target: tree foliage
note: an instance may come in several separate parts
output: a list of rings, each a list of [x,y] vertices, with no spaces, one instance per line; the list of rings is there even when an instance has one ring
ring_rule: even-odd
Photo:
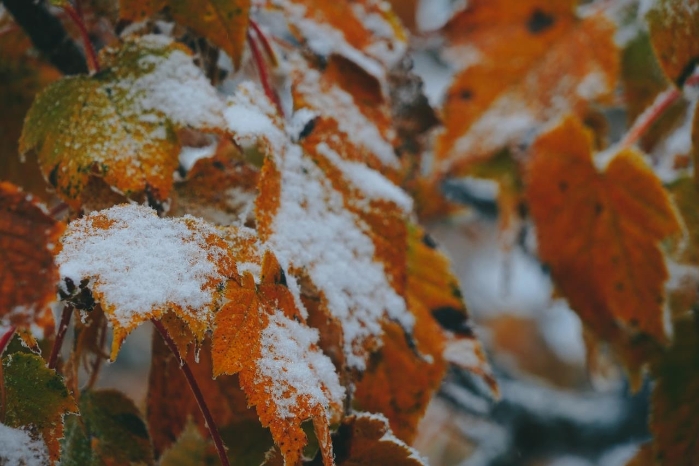
[[[640,450],[633,464],[692,464],[699,455],[699,431],[691,389],[697,384],[699,195],[696,102],[698,1],[612,2],[476,0],[453,12],[432,32],[421,31],[417,2],[278,0],[52,1],[52,30],[83,44],[89,73],[61,76],[38,24],[26,11],[46,13],[46,5],[5,0],[0,20],[0,96],[0,262],[1,427],[27,447],[20,461],[0,450],[0,464],[248,464],[426,464],[411,446],[419,423],[450,366],[475,374],[497,398],[498,386],[472,325],[451,263],[419,223],[449,216],[465,208],[444,193],[453,180],[487,180],[497,186],[496,202],[506,249],[524,223],[536,227],[537,257],[549,270],[558,291],[583,321],[591,354],[600,342],[609,345],[634,382],[646,370],[655,381],[650,429],[654,439]],[[115,360],[128,334],[141,325],[154,325],[153,348],[145,414],[122,392],[94,388],[103,359]],[[430,37],[440,40],[439,55],[453,71],[442,103],[429,103],[408,59]],[[61,362],[60,349],[71,321],[75,331],[71,354]],[[626,111],[630,121],[612,135],[613,109]],[[112,329],[112,351],[105,352],[107,327]]]

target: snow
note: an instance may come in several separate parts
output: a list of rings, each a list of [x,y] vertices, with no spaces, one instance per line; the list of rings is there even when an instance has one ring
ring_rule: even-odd
[[[27,431],[17,428],[13,428],[0,423],[0,462],[4,466],[43,466],[50,463],[47,447],[41,439],[34,440]]]
[[[126,100],[133,100],[134,112],[142,119],[151,117],[158,121],[161,116],[148,113],[154,111],[165,115],[176,124],[199,129],[211,129],[224,127],[224,122],[221,115],[223,104],[216,91],[203,73],[193,62],[191,56],[182,50],[172,46],[172,39],[163,35],[148,35],[142,37],[132,45],[128,43],[125,47],[134,46],[144,47],[152,52],[142,56],[138,61],[139,72],[126,74],[117,82],[117,86],[126,92]]]
[[[207,235],[219,235],[214,228],[191,216],[175,219],[160,219],[151,208],[133,205],[121,205],[77,219],[70,224],[63,239],[63,248],[56,258],[62,282],[69,277],[76,285],[84,279],[91,279],[90,287],[102,294],[102,302],[115,309],[110,318],[126,328],[136,319],[150,316],[154,311],[166,309],[172,304],[176,304],[192,315],[198,315],[204,320],[209,320],[214,298],[210,290],[205,289],[208,281],[222,282],[226,279],[217,272],[216,262],[228,253],[221,248],[206,244]]]
[[[276,383],[266,385],[266,389],[273,399],[278,416],[284,418],[295,417],[301,405],[320,405],[324,407],[329,421],[331,414],[330,406],[340,407],[346,391],[340,384],[336,370],[330,359],[317,347],[319,336],[317,330],[310,328],[287,317],[280,311],[276,311],[270,318],[268,326],[263,330],[260,341],[262,356],[257,362],[258,374],[258,383],[273,379]]]
[[[310,68],[298,57],[291,57],[290,61],[295,70],[296,80],[296,90],[302,94],[307,104],[311,106],[310,110],[321,112],[337,121],[340,130],[348,136],[353,143],[368,150],[378,158],[384,165],[397,168],[399,163],[392,146],[388,140],[393,139],[396,133],[392,130],[384,137],[375,125],[365,117],[355,103],[352,96],[337,86],[333,85],[326,89],[321,87],[321,76],[319,72]]]
[[[358,369],[364,369],[367,352],[363,346],[366,341],[382,335],[381,323],[385,314],[400,323],[407,329],[411,329],[413,324],[412,315],[408,313],[403,298],[396,293],[388,282],[383,266],[374,260],[375,249],[371,239],[361,228],[362,221],[345,208],[342,196],[313,161],[304,156],[299,146],[290,145],[282,156],[276,160],[277,168],[281,173],[281,185],[280,206],[271,226],[273,232],[268,241],[274,251],[287,260],[292,267],[304,269],[327,301],[328,309],[342,322],[345,339],[345,353],[349,365]]]
[[[182,147],[179,156],[179,163],[185,171],[189,171],[198,160],[213,157],[216,151],[217,145],[215,142],[210,145],[202,147]]]

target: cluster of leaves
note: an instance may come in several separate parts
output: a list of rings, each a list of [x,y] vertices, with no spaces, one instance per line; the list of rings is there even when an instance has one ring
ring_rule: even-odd
[[[590,355],[603,343],[610,345],[635,381],[646,367],[657,382],[653,393],[652,441],[635,460],[677,465],[699,458],[699,424],[691,403],[699,372],[697,297],[698,190],[695,107],[699,1],[644,2],[643,27],[622,47],[617,45],[623,28],[638,28],[635,3],[598,2],[581,8],[576,0],[472,0],[433,33],[455,74],[438,113],[429,106],[405,60],[411,34],[419,35],[416,2],[370,0],[327,2],[308,0],[113,1],[54,2],[84,37],[90,74],[63,77],[31,52],[23,31],[6,13],[0,17],[0,73],[4,78],[0,169],[13,183],[0,183],[0,324],[3,328],[2,425],[27,453],[20,461],[71,464],[205,464],[217,462],[240,464],[425,464],[410,446],[418,423],[450,363],[479,375],[497,391],[449,264],[417,220],[446,216],[461,208],[440,195],[445,179],[484,178],[499,183],[497,200],[504,239],[528,221],[536,227],[539,256],[563,295],[591,333]],[[93,389],[103,358],[115,359],[127,334],[148,321],[155,329],[145,417],[122,393]],[[620,142],[609,145],[608,109],[623,107],[632,123]],[[72,314],[75,336],[70,356],[60,365],[56,359]],[[61,319],[57,330],[49,306],[57,299]],[[108,325],[114,331],[110,356],[104,353]],[[51,212],[16,184],[56,207]],[[79,382],[79,369],[87,368],[88,382]],[[28,159],[25,170],[16,163],[19,153]],[[15,461],[0,451],[0,461]]]
[[[56,196],[39,194],[56,207],[49,214],[39,201],[10,183],[0,185],[0,236],[3,267],[0,315],[5,336],[3,424],[22,434],[28,452],[46,462],[66,464],[171,464],[220,462],[239,464],[294,464],[316,460],[325,464],[424,463],[410,446],[418,423],[450,363],[474,371],[496,390],[481,348],[470,329],[466,310],[448,261],[416,222],[412,200],[398,185],[414,173],[413,160],[394,155],[404,136],[397,132],[389,73],[406,52],[407,35],[395,16],[379,3],[263,2],[255,6],[259,17],[288,15],[287,32],[265,32],[249,20],[250,2],[118,2],[118,19],[135,22],[120,36],[97,34],[96,20],[112,19],[101,4],[56,3],[83,28],[91,30],[104,45],[97,55],[86,41],[91,74],[56,78],[16,113],[26,112],[23,128],[12,128],[2,160],[18,153],[35,162]],[[93,388],[103,358],[114,360],[130,331],[149,321],[155,329],[145,417],[123,393]],[[45,65],[27,66],[21,54],[2,63],[14,79],[27,79],[19,72],[39,74]],[[71,354],[61,365],[56,358],[73,313],[75,333]],[[322,56],[311,49],[319,29],[336,48]],[[23,37],[23,31],[5,15],[6,37]],[[57,331],[50,308],[58,290],[60,319]],[[109,357],[104,349],[108,326],[113,331]],[[367,17],[389,29],[369,30]],[[167,23],[174,26],[171,34],[153,33]],[[34,192],[22,175],[10,178]],[[220,65],[224,52],[232,66]],[[89,379],[78,380],[84,368]]]

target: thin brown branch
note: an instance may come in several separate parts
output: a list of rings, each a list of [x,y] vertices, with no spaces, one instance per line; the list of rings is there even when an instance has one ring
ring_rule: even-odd
[[[96,52],[90,38],[81,13],[70,4],[66,3],[63,7],[64,10],[79,30],[87,56],[88,67],[91,73],[95,73],[100,71],[100,66]]]
[[[57,365],[58,359],[64,338],[68,328],[73,310],[74,309],[72,305],[66,304],[63,309],[59,326],[57,330],[56,335],[48,363],[48,369],[55,369]]]
[[[222,466],[230,466],[222,439],[201,391],[192,372],[187,363],[182,357],[174,341],[170,336],[167,330],[159,320],[151,319],[151,321],[173,354],[177,359],[201,411],[217,450]]]

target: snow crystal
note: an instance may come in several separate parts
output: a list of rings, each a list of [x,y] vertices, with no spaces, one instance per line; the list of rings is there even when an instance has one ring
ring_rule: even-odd
[[[227,126],[232,133],[236,142],[245,149],[256,146],[261,139],[270,143],[273,152],[280,152],[286,143],[287,138],[283,131],[278,127],[274,120],[275,109],[270,101],[252,81],[243,81],[238,87],[233,96],[228,99],[226,108],[223,113]]]
[[[328,408],[332,405],[341,405],[345,390],[340,384],[334,365],[317,347],[313,348],[318,342],[318,331],[310,328],[287,317],[282,312],[278,311],[270,316],[269,324],[263,331],[260,339],[262,356],[257,362],[258,378],[275,380],[274,384],[269,385],[267,389],[275,402],[278,416],[285,418],[295,417],[295,413],[300,405],[308,404],[324,406],[329,418],[330,414]]]
[[[76,284],[86,278],[94,280],[93,285],[104,295],[104,301],[115,308],[113,316],[121,325],[128,326],[137,315],[164,308],[173,302],[184,309],[201,310],[212,304],[212,294],[203,289],[210,277],[224,282],[225,277],[219,274],[215,265],[216,260],[226,253],[223,249],[212,247],[206,244],[205,237],[210,234],[217,235],[217,230],[189,215],[181,219],[160,219],[150,208],[133,205],[122,205],[88,215],[71,223],[63,239],[63,249],[56,258],[62,280],[69,278]],[[95,223],[98,218],[106,218],[110,224],[108,229],[96,228]],[[192,231],[184,221],[194,223],[199,232]]]
[[[361,230],[361,220],[357,218],[344,207],[342,195],[333,188],[331,183],[313,161],[303,156],[300,147],[291,145],[278,163],[282,178],[279,210],[273,222],[269,243],[277,254],[287,259],[294,267],[303,267],[309,274],[311,279],[327,300],[329,310],[342,321],[345,338],[345,352],[349,365],[362,370],[365,366],[365,351],[361,346],[365,340],[382,334],[381,321],[385,313],[408,329],[413,328],[412,316],[407,312],[405,302],[393,289],[388,282],[382,265],[374,260],[375,249],[371,239]]]
[[[212,145],[201,147],[189,147],[185,146],[180,149],[179,162],[185,171],[189,171],[198,160],[213,157],[216,151],[217,143],[210,144]]]
[[[32,439],[28,432],[21,429],[10,427],[0,423],[0,463],[4,466],[42,466],[50,463],[47,447],[41,439]]]
[[[587,74],[578,84],[576,90],[577,95],[586,100],[593,100],[603,95],[607,92],[608,86],[604,74],[598,71],[595,71]]]

